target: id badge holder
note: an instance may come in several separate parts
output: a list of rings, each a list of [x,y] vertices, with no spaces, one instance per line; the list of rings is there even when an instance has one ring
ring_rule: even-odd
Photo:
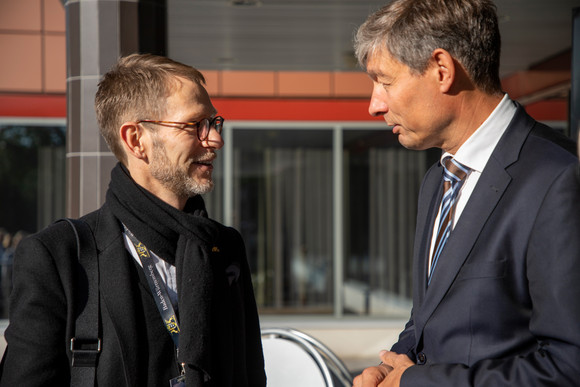
[[[169,381],[170,387],[186,387],[185,380],[185,363],[181,363],[181,373],[179,376],[174,378]]]
[[[170,380],[169,383],[170,387],[184,387],[186,386],[185,381],[185,375],[181,375],[177,377]]]

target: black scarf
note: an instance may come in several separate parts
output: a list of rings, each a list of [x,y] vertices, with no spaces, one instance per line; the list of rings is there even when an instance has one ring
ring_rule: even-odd
[[[212,248],[218,241],[221,227],[218,223],[208,218],[203,199],[198,195],[189,199],[183,211],[177,209],[159,199],[137,184],[131,177],[127,169],[119,163],[112,171],[110,185],[105,198],[117,219],[121,222],[150,250],[154,252],[162,259],[176,266],[178,296],[180,333],[179,342],[179,361],[188,364],[187,381],[188,386],[200,385],[211,376],[209,372],[211,368],[211,318],[212,290],[214,283],[210,259]]]

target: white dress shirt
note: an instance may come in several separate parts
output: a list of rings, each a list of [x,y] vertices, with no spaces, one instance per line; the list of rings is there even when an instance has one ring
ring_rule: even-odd
[[[176,267],[163,260],[156,254],[152,250],[148,250],[155,264],[155,268],[156,268],[166,289],[171,302],[176,311],[178,303],[176,276]],[[142,263],[131,240],[125,231],[123,234],[126,247],[138,264],[142,267]]]
[[[503,98],[491,114],[483,123],[465,142],[454,155],[444,151],[439,161],[443,162],[444,157],[451,156],[462,164],[471,169],[470,173],[468,174],[458,195],[454,215],[451,221],[451,229],[457,223],[489,159],[501,137],[504,133],[514,116],[517,109],[516,105],[506,93]],[[440,219],[441,203],[434,225],[434,229],[432,237],[429,257],[428,268],[430,268],[436,237],[436,232]]]

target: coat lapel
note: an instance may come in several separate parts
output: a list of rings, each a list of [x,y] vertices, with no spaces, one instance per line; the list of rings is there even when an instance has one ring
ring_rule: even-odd
[[[429,215],[418,219],[418,224],[424,223],[421,230],[422,234],[416,243],[415,248],[419,247],[415,259],[416,268],[419,278],[415,278],[417,296],[414,303],[414,320],[417,344],[420,342],[423,330],[426,323],[445,296],[455,279],[485,225],[511,181],[511,177],[507,170],[508,166],[517,160],[519,152],[532,127],[532,122],[520,106],[514,118],[508,127],[490,158],[456,226],[447,241],[434,273],[430,286],[426,290],[426,272],[433,222],[437,209],[437,201],[427,213]],[[424,182],[433,186],[425,192],[439,192],[438,198],[441,194],[441,183],[432,178]],[[432,175],[441,175],[434,172]]]
[[[133,328],[138,325],[135,316],[137,316],[136,303],[139,296],[132,293],[127,285],[131,282],[130,260],[126,258],[125,247],[122,235],[122,231],[116,220],[105,205],[95,231],[95,237],[99,253],[99,264],[100,282],[99,286],[103,303],[101,306],[103,314],[108,313],[112,321],[124,363],[125,377],[129,385],[133,385],[137,382],[134,375],[131,371],[138,369],[137,356],[133,356],[138,352],[138,343],[137,330]]]
[[[414,273],[418,274],[414,281],[414,301],[415,309],[423,303],[426,290],[427,269],[428,257],[433,228],[433,224],[437,214],[438,204],[441,199],[443,189],[442,180],[442,168],[438,162],[427,173],[421,187],[420,199],[418,205],[416,236],[414,246]]]

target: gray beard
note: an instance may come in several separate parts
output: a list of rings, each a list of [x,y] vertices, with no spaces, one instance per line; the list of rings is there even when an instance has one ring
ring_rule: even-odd
[[[185,165],[181,166],[172,164],[167,155],[163,144],[155,140],[153,142],[153,155],[150,170],[152,176],[159,181],[166,188],[180,197],[192,197],[196,195],[204,194],[210,192],[213,188],[213,181],[210,180],[206,183],[201,183],[189,176],[189,168],[195,160],[191,160]]]

